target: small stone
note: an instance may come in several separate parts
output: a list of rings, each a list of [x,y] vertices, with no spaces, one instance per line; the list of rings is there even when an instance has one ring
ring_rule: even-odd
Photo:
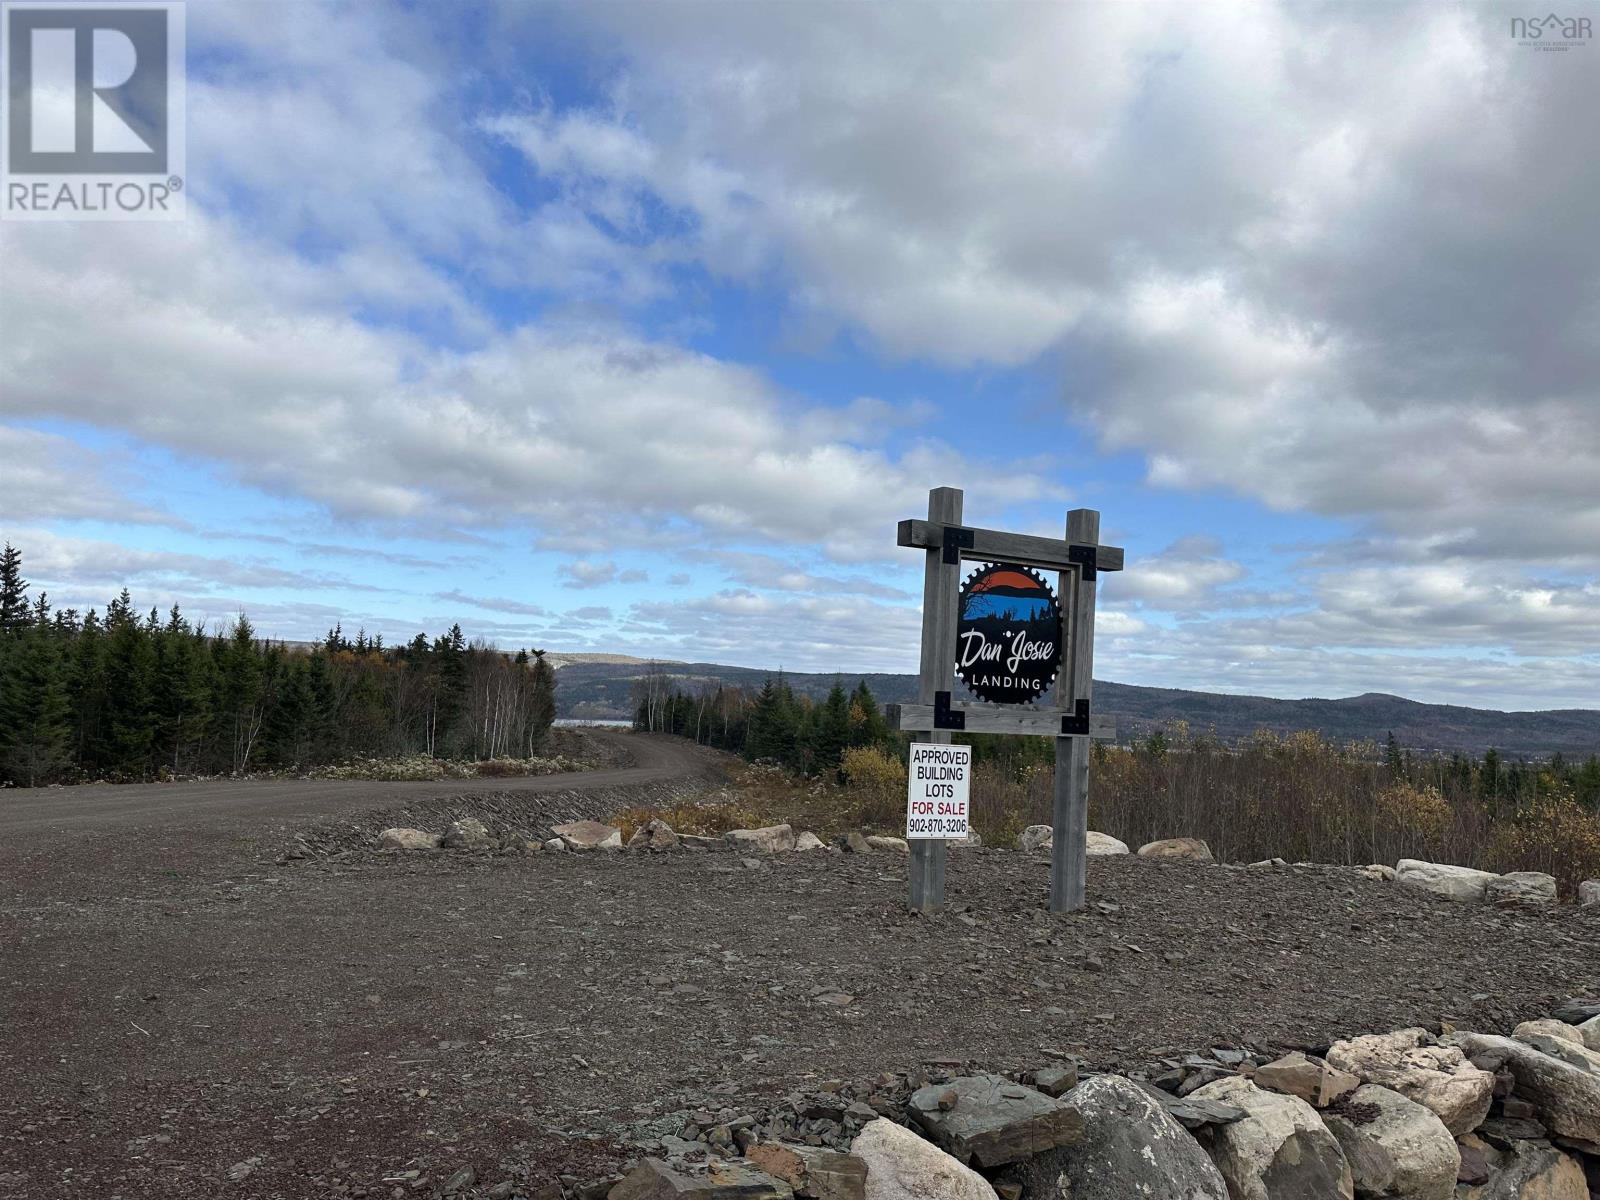
[[[657,818],[652,818],[637,829],[627,843],[628,849],[667,850],[676,848],[679,843],[678,836],[667,823]]]
[[[1036,1070],[1033,1075],[1033,1084],[1037,1089],[1054,1098],[1058,1098],[1078,1085],[1078,1072],[1076,1067],[1071,1065],[1055,1065]]]
[[[1137,852],[1139,857],[1162,860],[1183,860],[1210,863],[1215,861],[1209,846],[1202,840],[1194,838],[1180,837],[1159,840],[1142,845]]]
[[[1400,883],[1453,900],[1480,900],[1484,898],[1489,882],[1498,877],[1493,873],[1454,865],[1433,863],[1420,860],[1402,859],[1397,865],[1397,879]]]
[[[1295,1095],[1318,1108],[1324,1108],[1357,1089],[1362,1082],[1355,1074],[1334,1067],[1322,1060],[1295,1052],[1254,1069],[1253,1078],[1258,1085],[1277,1092]]]
[[[443,1186],[443,1194],[448,1195],[453,1195],[472,1186],[476,1179],[475,1170],[470,1166],[463,1166],[453,1173],[445,1182]]]
[[[775,853],[794,850],[796,846],[796,836],[791,826],[786,824],[752,829],[735,829],[725,834],[725,839],[733,848],[747,852]]]
[[[808,851],[821,850],[826,848],[825,844],[814,832],[806,831],[799,833],[796,837],[794,848],[797,851]]]
[[[560,837],[554,837],[547,840],[542,844],[544,851],[551,852],[563,852],[567,850],[566,844]]]
[[[866,839],[867,844],[873,850],[909,854],[909,843],[904,838],[878,835],[869,835]]]
[[[1545,905],[1557,903],[1557,883],[1553,876],[1542,872],[1520,871],[1505,874],[1489,881],[1485,888],[1485,898],[1492,903],[1503,904]]]
[[[608,1200],[791,1200],[795,1193],[789,1185],[747,1164],[713,1161],[705,1169],[705,1174],[691,1174],[655,1159],[645,1159],[605,1194]]]
[[[383,830],[378,837],[378,848],[386,850],[409,851],[427,851],[440,849],[442,837],[415,828],[397,827]]]
[[[1079,1141],[1082,1135],[1082,1119],[1072,1106],[997,1075],[985,1074],[955,1078],[946,1085],[934,1085],[912,1094],[911,1117],[939,1145],[960,1161],[990,1168]],[[956,1100],[949,1108],[942,1107],[946,1092],[954,1092]]]
[[[1086,838],[1086,855],[1092,857],[1129,855],[1130,847],[1121,840],[1099,832],[1088,831]]]
[[[1043,824],[1035,824],[1024,829],[1017,839],[1017,849],[1022,852],[1031,853],[1039,851],[1046,845],[1051,843],[1053,839],[1052,826]]]
[[[441,844],[445,849],[482,849],[492,847],[493,839],[482,821],[469,817],[453,821],[444,835]]]
[[[580,851],[620,849],[623,845],[620,829],[597,821],[581,820],[552,827],[552,832],[565,844],[567,849]]]

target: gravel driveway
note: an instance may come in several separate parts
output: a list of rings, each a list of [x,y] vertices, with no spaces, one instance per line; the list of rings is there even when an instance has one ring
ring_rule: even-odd
[[[1043,910],[1049,866],[1023,853],[969,849],[951,854],[948,912],[928,919],[906,913],[903,857],[791,853],[748,868],[733,852],[499,857],[440,855],[271,864],[291,819],[271,801],[240,795],[196,825],[184,810],[106,832],[90,817],[55,832],[0,820],[4,970],[0,972],[0,1196],[276,1197],[425,1195],[460,1167],[472,1167],[479,1192],[510,1179],[527,1195],[562,1172],[591,1177],[627,1154],[630,1126],[696,1104],[754,1104],[797,1088],[951,1059],[1002,1068],[1038,1066],[1049,1051],[1105,1068],[1211,1045],[1316,1046],[1338,1036],[1443,1019],[1499,1031],[1569,995],[1600,990],[1600,910],[1509,911],[1442,901],[1329,867],[1262,871],[1127,859],[1091,859],[1088,912],[1052,919]],[[350,810],[356,797],[293,800],[297,819]],[[657,744],[640,739],[641,770],[682,770],[649,762]]]

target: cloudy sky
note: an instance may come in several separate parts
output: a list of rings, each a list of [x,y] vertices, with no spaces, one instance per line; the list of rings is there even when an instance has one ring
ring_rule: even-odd
[[[501,644],[622,652],[808,670],[915,670],[921,563],[893,545],[896,520],[924,514],[929,486],[963,486],[969,523],[1058,534],[1066,508],[1094,506],[1129,565],[1103,586],[1097,675],[1126,682],[1288,696],[1381,692],[1495,707],[1600,706],[1600,45],[1551,54],[1516,43],[1509,19],[1544,8],[1351,3],[851,4],[799,3],[347,4],[190,0],[186,223],[0,225],[0,529],[56,603],[99,607],[125,582],[138,600],[217,621],[243,609],[270,635],[314,637],[337,620],[397,639],[454,622]]]

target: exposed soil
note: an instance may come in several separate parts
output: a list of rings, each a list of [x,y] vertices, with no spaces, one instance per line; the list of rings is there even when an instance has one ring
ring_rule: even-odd
[[[829,1078],[860,1078],[943,1060],[1014,1070],[1068,1052],[1101,1069],[1223,1043],[1262,1049],[1317,1047],[1338,1036],[1448,1020],[1496,1032],[1600,986],[1600,909],[1509,910],[1445,902],[1331,867],[1266,871],[1125,859],[1091,859],[1089,911],[1058,919],[1044,913],[1047,862],[1011,851],[961,850],[950,856],[948,913],[921,919],[904,911],[906,860],[898,855],[789,854],[747,868],[733,852],[508,856],[367,854],[273,866],[290,818],[243,797],[202,827],[182,814],[98,831],[89,819],[60,832],[7,826],[0,797],[0,897],[5,946],[0,996],[0,1196],[275,1197],[424,1195],[461,1166],[474,1167],[478,1186],[602,1174],[650,1117],[701,1104],[753,1104]],[[286,803],[299,819],[360,809],[354,798]]]

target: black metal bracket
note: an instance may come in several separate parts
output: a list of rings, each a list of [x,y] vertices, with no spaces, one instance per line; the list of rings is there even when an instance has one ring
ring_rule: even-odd
[[[948,691],[935,692],[933,722],[935,729],[948,730],[965,730],[965,713],[959,710],[951,711],[952,694]]]
[[[942,526],[942,561],[946,564],[959,565],[962,560],[960,552],[961,548],[971,548],[974,544],[974,534],[971,528],[950,525]]]
[[[1082,568],[1081,576],[1084,581],[1095,581],[1097,577],[1098,561],[1098,546],[1089,544],[1071,544],[1068,549],[1068,561]]]
[[[1063,714],[1061,718],[1061,735],[1066,736],[1075,735],[1087,737],[1090,733],[1090,700],[1082,698],[1075,700],[1075,710],[1073,715]]]

